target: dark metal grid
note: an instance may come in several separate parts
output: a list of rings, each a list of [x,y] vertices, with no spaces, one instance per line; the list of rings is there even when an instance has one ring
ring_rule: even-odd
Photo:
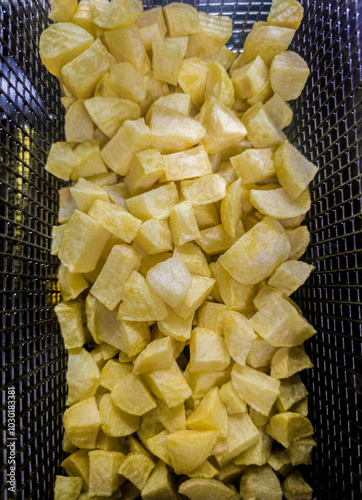
[[[319,330],[309,347],[315,366],[307,378],[318,444],[312,474],[317,499],[359,499],[358,464],[358,409],[357,394],[362,386],[357,364],[360,347],[358,335],[361,319],[357,254],[360,225],[360,176],[357,137],[357,105],[359,101],[359,34],[357,1],[304,0],[305,19],[294,43],[295,50],[305,57],[313,72],[302,99],[295,103],[296,115],[288,137],[320,168],[312,189],[314,203],[307,222],[312,234],[312,244],[305,258],[316,266],[316,272],[297,297],[307,317]],[[42,169],[51,143],[62,138],[62,112],[57,82],[43,69],[37,54],[38,37],[47,23],[48,4],[45,0],[21,1],[10,0],[2,3],[0,18],[1,123],[0,134],[2,181],[0,196],[3,239],[0,247],[3,315],[1,329],[2,338],[3,386],[14,385],[17,396],[17,473],[18,498],[50,498],[55,474],[60,472],[61,442],[61,417],[65,395],[65,354],[51,309],[59,297],[56,281],[56,260],[49,255],[51,226],[56,223],[58,181]],[[239,50],[254,21],[266,19],[272,1],[216,1],[188,2],[207,12],[231,15],[234,21],[234,32],[229,46]],[[7,394],[3,391],[1,407],[3,412]],[[147,2],[151,7],[167,2]],[[3,497],[6,470],[3,465]]]

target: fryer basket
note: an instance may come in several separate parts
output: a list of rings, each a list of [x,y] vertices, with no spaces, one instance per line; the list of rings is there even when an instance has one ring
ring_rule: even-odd
[[[57,281],[57,258],[50,255],[52,226],[57,224],[58,199],[57,192],[62,183],[43,169],[52,143],[63,139],[64,112],[60,102],[59,85],[41,63],[37,49],[40,34],[48,24],[49,4],[47,0],[1,0],[0,5],[0,208],[1,239],[0,248],[1,345],[2,371],[1,411],[2,415],[1,468],[1,498],[51,499],[56,474],[62,474],[62,413],[65,407],[66,387],[66,354],[53,310],[60,297]],[[317,335],[306,344],[315,366],[303,378],[310,393],[310,417],[314,425],[317,444],[309,479],[314,489],[314,499],[356,500],[362,497],[361,478],[359,405],[362,382],[360,371],[361,349],[360,253],[361,243],[361,180],[359,140],[361,133],[361,29],[359,0],[301,0],[306,14],[291,47],[308,62],[311,74],[301,98],[293,103],[294,119],[287,133],[289,140],[320,169],[311,186],[312,206],[306,221],[311,233],[311,245],[302,259],[316,266],[316,271],[295,296],[306,317],[317,328]],[[228,45],[239,51],[254,21],[265,21],[272,1],[246,0],[186,1],[209,13],[231,15],[234,21],[234,34]],[[169,3],[155,0],[144,3],[148,7]],[[9,487],[15,476],[16,493]]]

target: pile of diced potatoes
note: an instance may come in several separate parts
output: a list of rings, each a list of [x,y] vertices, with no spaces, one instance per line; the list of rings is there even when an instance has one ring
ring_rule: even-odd
[[[59,224],[53,229],[52,254],[60,257],[59,280],[62,302],[55,307],[68,355],[68,394],[64,416],[64,451],[70,453],[61,464],[68,476],[56,476],[55,500],[91,499],[198,500],[311,500],[312,490],[296,467],[310,462],[315,441],[308,413],[308,394],[298,372],[313,366],[302,344],[316,332],[289,296],[304,283],[314,268],[300,259],[309,243],[309,231],[302,223],[311,203],[308,187],[317,169],[289,143],[282,130],[291,123],[293,113],[288,101],[299,98],[310,72],[304,60],[288,48],[304,14],[297,0],[273,0],[267,23],[255,23],[239,56],[224,46],[232,34],[232,19],[196,11],[191,5],[175,3],[143,11],[142,2],[133,0],[52,0],[50,17],[54,22],[41,34],[40,55],[48,71],[60,79],[65,110],[65,141],[52,144],[46,170],[70,184],[60,190]]]

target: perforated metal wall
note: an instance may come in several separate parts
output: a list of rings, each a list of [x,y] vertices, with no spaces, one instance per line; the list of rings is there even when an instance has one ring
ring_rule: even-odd
[[[48,1],[42,0],[2,0],[0,7],[0,148],[1,155],[0,216],[1,225],[0,268],[2,386],[1,407],[3,422],[8,422],[7,405],[15,391],[16,437],[16,494],[5,492],[11,437],[4,426],[2,431],[1,498],[44,499],[51,498],[55,474],[60,472],[62,427],[61,420],[66,391],[65,380],[66,357],[53,308],[59,297],[56,280],[57,260],[49,254],[52,225],[57,223],[57,199],[58,181],[43,169],[52,142],[62,139],[63,113],[58,85],[41,64],[37,49],[40,34],[47,24]],[[295,103],[295,117],[287,137],[320,168],[312,188],[313,206],[306,221],[312,233],[312,243],[304,259],[316,265],[316,271],[296,297],[307,318],[319,330],[308,346],[315,365],[306,379],[311,395],[311,417],[316,428],[317,448],[311,474],[316,499],[360,499],[360,466],[358,396],[361,390],[362,380],[359,374],[361,317],[358,251],[361,246],[361,186],[358,138],[358,125],[361,118],[360,97],[360,22],[357,0],[304,0],[305,18],[294,42],[294,49],[306,59],[311,69],[311,75],[302,98]],[[200,0],[195,6],[211,13],[223,13],[234,18],[234,34],[230,44],[236,49],[240,48],[247,33],[256,20],[265,20],[272,1],[245,0],[216,2]],[[148,2],[148,7],[161,4]]]

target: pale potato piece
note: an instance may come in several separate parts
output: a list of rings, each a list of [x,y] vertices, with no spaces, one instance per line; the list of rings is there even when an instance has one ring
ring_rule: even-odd
[[[166,441],[168,433],[165,429],[157,434],[150,437],[144,442],[149,451],[154,455],[162,460],[166,464],[171,467],[172,467],[171,459],[168,450],[167,445],[167,441]],[[160,424],[161,428],[164,427]]]
[[[57,475],[56,478],[54,488],[54,500],[76,500],[81,492],[83,484],[83,479],[79,477],[69,477],[61,476]]]
[[[199,11],[198,13],[199,25],[197,31],[193,34],[189,35],[189,42],[186,57],[197,57],[204,59],[211,56],[219,51],[229,39],[232,34],[232,21],[229,17],[220,15],[216,16]]]
[[[82,274],[78,273],[70,273],[67,267],[61,264],[60,265],[58,271],[58,276],[59,286],[62,296],[63,300],[67,301],[72,300],[77,298],[81,292],[88,288],[89,284],[84,278]]]
[[[129,62],[138,71],[143,75],[147,73],[151,68],[151,64],[138,29],[135,25],[128,26],[130,27],[105,32],[104,37],[105,41],[110,52],[118,62]]]
[[[212,173],[212,170],[209,158],[205,150],[204,146],[201,145],[184,151],[167,155],[163,155],[163,159],[165,170],[159,181],[161,182],[178,181],[185,179],[190,179],[203,176]]]
[[[101,28],[112,30],[118,28],[129,26],[137,20],[143,11],[143,6],[136,0],[112,0],[112,2],[94,18],[94,23]]]
[[[179,203],[172,208],[170,212],[169,222],[172,236],[173,243],[176,245],[183,245],[188,242],[196,239],[200,237],[200,233],[193,210],[193,205],[191,201],[184,201]]]
[[[172,308],[167,307],[168,313],[167,317],[157,322],[157,325],[160,331],[165,335],[170,336],[173,340],[184,342],[190,339],[191,335],[192,325],[194,314],[192,314],[188,317],[184,319],[179,316],[174,312]]]
[[[292,406],[300,401],[308,395],[308,391],[302,382],[300,377],[297,373],[291,377],[287,379],[281,380],[280,387],[280,392],[276,402],[276,407],[280,412],[287,411],[291,411]]]
[[[304,59],[296,53],[292,51],[285,51],[275,56],[270,67],[270,79],[272,88],[275,93],[279,94],[281,98],[285,101],[295,100],[299,97],[303,90],[310,73],[308,66]]]
[[[98,388],[100,378],[99,369],[94,359],[90,353],[83,348],[70,349],[68,356],[67,382],[68,386],[68,393],[66,405],[69,406],[82,400],[88,399],[93,396],[94,396]]]
[[[210,61],[208,66],[209,66],[208,76],[205,93],[205,100],[209,97],[213,96],[219,100],[223,104],[230,108],[233,106],[234,100],[234,88],[229,76],[223,66],[216,61]]]
[[[141,220],[145,221],[153,218],[159,220],[164,220],[168,218],[172,207],[177,203],[179,198],[177,188],[174,181],[146,192],[130,198],[126,200],[127,207],[130,213]]]
[[[173,350],[171,338],[166,337],[154,341],[148,344],[146,348],[140,353],[134,363],[133,373],[136,375],[153,371],[159,369],[168,368],[172,366],[174,360],[173,355]]]
[[[250,184],[262,181],[275,174],[274,157],[274,149],[270,148],[266,148],[262,149],[248,149],[236,156],[230,158],[230,161],[237,175],[241,180],[243,184]]]
[[[312,465],[312,454],[313,448],[317,445],[314,439],[310,437],[307,437],[302,439],[298,440],[292,442],[288,449],[288,454],[290,458],[292,465],[294,466],[303,464],[308,465]]]
[[[242,99],[248,99],[257,95],[267,83],[269,79],[269,70],[262,58],[258,55],[255,60],[234,71],[232,75],[232,82],[237,96]]]
[[[267,20],[270,25],[280,26],[297,30],[299,27],[303,17],[304,10],[302,5],[296,0],[273,0],[269,15]]]
[[[276,92],[265,104],[265,108],[270,117],[277,127],[281,130],[288,126],[292,122],[293,116],[293,112],[289,104],[284,101]]]
[[[59,226],[53,226],[52,229],[51,254],[52,255],[58,255],[61,243],[66,226],[66,224],[63,224]]]
[[[140,420],[138,416],[129,414],[123,411],[112,402],[111,394],[107,393],[102,396],[99,403],[99,411],[101,418],[101,428],[104,433],[112,437],[119,437],[128,436],[134,433],[138,429]]]
[[[195,57],[187,58],[183,60],[178,76],[178,84],[184,93],[190,95],[192,104],[196,110],[199,110],[203,103],[204,102],[209,69],[207,62]]]
[[[80,178],[75,185],[70,187],[70,192],[78,210],[85,212],[87,212],[96,200],[99,199],[105,202],[109,202],[109,198],[108,195],[104,189],[83,178]]]
[[[227,351],[225,341],[223,337],[208,329],[199,327],[196,327],[192,332],[190,344],[190,371],[192,372],[203,371],[220,371],[225,369],[230,363],[230,357]]]
[[[315,267],[307,263],[295,260],[289,260],[280,265],[268,280],[268,285],[275,287],[281,292],[288,296],[298,289],[308,278],[311,273],[315,268]]]
[[[141,252],[146,252],[146,254],[151,255],[159,254],[173,249],[172,240],[172,235],[167,221],[160,221],[156,219],[150,219],[144,222],[143,222],[133,242],[135,247],[139,247]]]
[[[168,408],[166,404],[162,401],[158,399],[157,402],[157,414],[159,419],[162,424],[166,428],[168,432],[172,433],[178,430],[182,430],[186,429],[186,418],[185,407],[184,402],[172,408]]]
[[[71,175],[71,180],[76,180],[81,177],[87,177],[98,174],[107,173],[107,169],[101,155],[100,146],[98,140],[94,138],[94,139],[83,142],[75,147],[74,152],[77,159],[77,164]]]
[[[275,189],[267,189],[263,190],[259,189],[251,189],[250,194],[250,200],[253,206],[262,214],[267,215],[276,219],[297,217],[309,211],[311,204],[311,200],[309,190],[308,188],[299,195],[296,199],[292,200],[284,190],[283,188],[279,188]]]
[[[266,428],[266,432],[272,437],[286,448],[288,448],[294,440],[310,436],[315,432],[310,421],[305,417],[299,414],[291,412],[283,412],[272,416]]]
[[[194,470],[188,474],[190,478],[194,478],[211,479],[215,477],[218,473],[218,469],[213,466],[207,459],[206,461]]]
[[[63,180],[69,181],[71,175],[78,162],[77,157],[76,157],[70,144],[66,142],[57,142],[52,145],[48,157],[46,165],[46,170],[57,177]]]
[[[289,255],[289,259],[293,259],[297,260],[304,254],[310,242],[310,234],[308,228],[305,226],[299,226],[293,229],[287,229],[286,234],[291,246],[291,250]]]
[[[155,78],[168,84],[176,86],[178,81],[178,76],[182,63],[183,58],[181,48],[175,44],[169,43],[166,41],[152,41],[152,55],[153,53],[152,64],[153,74]]]
[[[188,43],[188,36],[178,37],[172,37],[166,36],[165,39],[168,43],[174,44],[178,46],[181,50],[182,56],[184,58],[186,54]]]
[[[173,479],[168,468],[164,462],[161,459],[156,465],[149,477],[142,491],[142,500],[178,500],[177,494]]]
[[[226,181],[218,174],[210,174],[190,180],[182,180],[180,184],[182,193],[185,199],[191,201],[193,205],[203,205],[213,203],[224,198],[226,194]]]
[[[138,29],[146,51],[150,51],[152,48],[152,42],[158,40],[162,41],[165,37],[167,30],[164,19],[162,7],[157,7],[145,11],[141,14],[137,21]]]
[[[215,280],[211,278],[202,276],[193,275],[191,278],[191,285],[186,295],[176,307],[174,307],[174,310],[181,318],[186,319],[190,317],[202,304],[211,292],[215,284]]]
[[[237,238],[244,234],[244,229],[241,220],[239,219],[237,224],[235,237],[231,237],[225,230],[222,224],[209,228],[202,230],[199,237],[196,241],[197,243],[207,255],[217,255],[224,252],[230,248],[233,244]],[[224,198],[222,201],[226,200]]]
[[[174,252],[174,256],[180,257],[185,263],[191,274],[193,274],[207,277],[211,276],[207,261],[202,251],[196,244],[191,243],[187,243],[181,246],[175,245]]]
[[[242,214],[242,180],[238,179],[233,182],[228,186],[226,196],[221,202],[220,212],[222,225],[227,234],[232,238],[240,237],[244,231],[242,232],[238,231],[238,227]]]
[[[283,494],[279,479],[270,466],[265,465],[261,467],[256,466],[248,467],[247,470],[242,473],[240,485],[240,490],[242,498],[260,500],[282,500]]]
[[[140,416],[157,407],[155,401],[140,378],[130,373],[124,377],[120,383],[115,385],[112,390],[111,395],[112,402],[123,411],[132,415]]]
[[[221,437],[226,437],[228,428],[228,418],[225,406],[224,405],[219,396],[218,388],[215,387],[208,392],[203,398],[200,403],[187,419],[186,422],[186,427],[195,430],[216,430]]]
[[[97,96],[86,100],[84,103],[85,107],[96,126],[108,137],[113,137],[116,133],[121,125],[127,120],[136,120],[140,118],[140,109],[138,104],[128,99],[124,99],[112,97],[97,97]]]
[[[85,338],[82,320],[82,316],[80,304],[78,301],[71,301],[67,302],[61,302],[55,306],[54,310],[57,316],[61,331],[64,344],[67,349],[79,348],[82,347],[85,342]]]
[[[125,178],[125,183],[129,191],[133,196],[151,187],[165,172],[165,167],[163,159],[160,153],[157,150],[151,149],[136,153],[133,157],[127,174]]]
[[[70,187],[64,187],[59,190],[59,205],[58,220],[60,224],[64,224],[69,220],[76,208],[76,205],[70,191]]]
[[[261,466],[267,463],[270,456],[273,441],[271,437],[266,434],[263,430],[259,429],[259,434],[258,441],[253,445],[239,455],[234,460],[235,465],[257,465]]]
[[[126,458],[124,453],[106,450],[91,450],[89,453],[89,491],[92,496],[98,495],[103,496],[111,496],[124,481],[124,479],[117,473],[122,463]]]
[[[189,35],[197,32],[199,24],[198,11],[190,5],[179,3],[172,3],[165,6],[163,10],[168,30],[170,37],[180,37]]]
[[[130,481],[140,490],[142,490],[146,483],[148,478],[155,466],[154,462],[151,458],[147,456],[142,453],[134,452],[130,452],[126,457],[122,463],[118,471],[121,476],[123,476]]]
[[[283,489],[283,493],[286,499],[287,500],[296,500],[302,498],[306,500],[312,500],[313,496],[313,490],[307,482],[302,478],[300,471],[296,470],[289,474],[285,480],[282,485]]]
[[[94,139],[94,124],[85,107],[83,101],[76,100],[68,109],[65,115],[65,137],[67,142],[76,143],[80,143]]]
[[[242,399],[234,388],[231,381],[227,382],[220,387],[219,394],[221,400],[224,404],[227,411],[228,415],[231,415],[239,413],[243,413],[247,411],[247,406],[244,400]]]
[[[89,463],[88,454],[89,450],[83,449],[79,449],[73,452],[65,459],[61,463],[61,467],[64,468],[68,476],[75,477],[79,477],[83,479],[85,487],[89,482]]]
[[[94,449],[95,447],[97,435],[101,424],[101,419],[96,402],[95,397],[92,397],[74,404],[66,410],[63,416],[63,426],[71,442],[77,447],[85,449]]]
[[[228,349],[229,354],[235,362],[241,365],[245,365],[246,359],[256,337],[256,335],[248,319],[240,313],[233,311],[228,311],[224,313],[223,322],[223,330],[227,351]]]
[[[153,105],[162,107],[177,111],[187,116],[190,114],[191,106],[191,99],[190,95],[186,94],[178,93],[173,93],[175,94],[170,94],[166,96],[163,96],[157,99],[153,104]]]
[[[246,360],[248,365],[256,369],[262,369],[271,365],[271,360],[277,349],[261,338],[257,337],[252,344]]]
[[[287,50],[292,40],[295,33],[295,29],[269,25],[266,23],[254,23],[251,31],[246,38],[243,49],[243,63],[247,64],[254,60],[259,54],[267,65],[270,65],[274,57],[281,52]]]
[[[204,205],[194,205],[194,212],[196,219],[198,225],[200,230],[208,228],[219,224],[220,222],[219,215],[217,211],[214,203]]]
[[[272,120],[263,104],[259,102],[247,110],[243,115],[241,120],[247,132],[247,137],[254,148],[270,148],[278,146],[282,143],[285,137],[281,131],[276,126]]]
[[[198,327],[202,327],[211,330],[220,335],[223,335],[223,322],[225,314],[227,309],[226,305],[217,303],[215,302],[205,301],[198,311]]]
[[[238,494],[231,488],[225,485],[220,481],[213,479],[204,479],[197,477],[199,478],[190,479],[182,483],[179,488],[179,492],[191,500],[204,500],[206,497],[215,500],[237,500]]]
[[[292,376],[296,373],[305,369],[312,368],[313,364],[309,357],[302,346],[295,346],[293,347],[283,347],[278,349],[273,356],[271,362],[271,376],[278,379],[284,379]]]
[[[92,35],[95,35],[95,28],[92,22],[92,16],[91,9],[89,1],[81,0],[77,6],[72,18],[72,22],[77,25],[82,27]]]

